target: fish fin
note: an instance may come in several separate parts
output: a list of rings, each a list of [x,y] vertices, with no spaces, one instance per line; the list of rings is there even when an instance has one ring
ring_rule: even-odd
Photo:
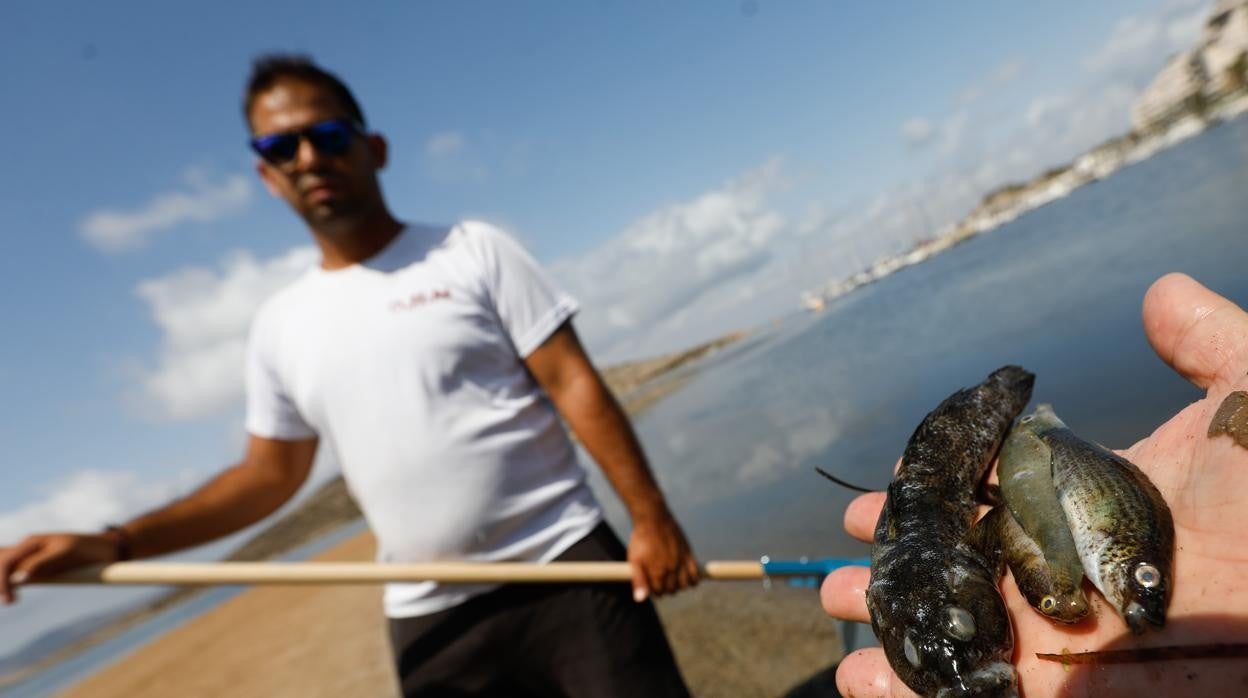
[[[987,563],[989,568],[998,579],[1004,574],[1005,556],[1001,541],[1000,529],[1002,516],[1011,516],[1004,506],[996,506],[986,515],[974,524],[964,537],[964,542],[973,550],[983,556]]]
[[[854,485],[838,478],[825,471],[819,467],[815,465],[815,471],[832,482],[848,489],[864,493],[873,493],[880,490],[873,490]]]

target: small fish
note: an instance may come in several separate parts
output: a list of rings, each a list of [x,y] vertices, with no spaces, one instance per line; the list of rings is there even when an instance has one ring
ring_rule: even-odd
[[[1172,588],[1174,548],[1174,527],[1171,512],[1157,488],[1135,465],[1109,450],[1075,436],[1047,405],[1041,405],[1026,425],[1052,450],[1053,481],[1087,576],[1122,616],[1134,634],[1142,634],[1150,627],[1163,628]]]
[[[967,543],[981,552],[989,562],[999,579],[1007,564],[1020,591],[1032,606],[1051,619],[1068,623],[1076,622],[1087,613],[1086,595],[1076,586],[1077,595],[1066,590],[1062,606],[1057,600],[1065,587],[1063,582],[1056,581],[1053,569],[1040,546],[1021,526],[1007,507],[1003,505],[992,508],[968,533]]]
[[[999,457],[998,474],[1002,494],[1012,516],[1001,522],[999,532],[1005,544],[1005,558],[1021,591],[1031,605],[1048,618],[1065,623],[1077,622],[1087,614],[1088,602],[1081,586],[1084,572],[1066,517],[1058,500],[1052,476],[1051,450],[1029,427],[1036,420],[1030,415],[1022,418],[1006,438]]]
[[[889,486],[874,536],[870,581],[865,595],[873,627],[893,669],[912,690],[927,696],[1017,696],[1016,676],[1010,661],[1013,645],[1010,620],[996,583],[994,564],[965,540],[976,518],[975,493],[997,452],[1010,425],[1029,400],[1035,376],[1019,367],[1007,366],[995,371],[980,386],[955,392],[924,418],[908,442],[899,471]]]

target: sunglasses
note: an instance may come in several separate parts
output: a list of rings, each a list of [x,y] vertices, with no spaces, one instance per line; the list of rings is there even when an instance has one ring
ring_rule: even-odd
[[[333,119],[314,124],[302,130],[254,137],[250,141],[251,148],[262,158],[273,165],[283,165],[293,160],[298,152],[300,140],[306,139],[319,154],[330,156],[338,156],[344,154],[350,146],[353,137],[360,132],[360,128],[353,120]]]

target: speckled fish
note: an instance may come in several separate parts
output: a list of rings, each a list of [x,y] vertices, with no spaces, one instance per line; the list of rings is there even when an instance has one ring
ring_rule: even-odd
[[[1034,608],[1050,619],[1065,623],[1073,623],[1084,617],[1088,609],[1087,598],[1082,589],[1083,567],[1053,483],[1050,448],[1029,428],[1035,421],[1034,415],[1027,415],[1013,428],[1003,444],[998,466],[998,474],[1002,495],[1012,516],[1004,518],[999,526],[1006,560],[1023,595]]]
[[[992,373],[981,385],[952,394],[923,419],[907,444],[898,473],[890,484],[874,535],[870,581],[865,595],[873,627],[894,670],[912,690],[927,696],[1017,696],[1016,676],[1010,661],[1013,643],[1010,621],[990,561],[965,541],[975,519],[977,503],[974,495],[1013,420],[1029,400],[1034,376],[1021,368],[1008,365]]]
[[[1028,425],[1051,449],[1054,485],[1084,567],[1085,574],[1123,617],[1133,633],[1141,634],[1151,627],[1163,628],[1173,580],[1174,530],[1172,515],[1160,492],[1135,465],[1109,450],[1075,436],[1047,405],[1039,406]]]

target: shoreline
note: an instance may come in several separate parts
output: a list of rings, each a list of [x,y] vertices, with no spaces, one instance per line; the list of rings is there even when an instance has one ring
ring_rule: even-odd
[[[1216,125],[1236,119],[1248,112],[1248,94],[1238,94],[1209,109],[1205,115],[1191,114],[1178,119],[1167,127],[1144,135],[1133,133],[1112,138],[1069,162],[1052,168],[1026,182],[1003,185],[985,195],[978,205],[959,221],[946,225],[905,252],[879,259],[866,269],[842,279],[829,281],[799,294],[800,306],[812,312],[821,311],[830,302],[864,285],[872,283],[906,267],[916,264],[980,235],[990,232],[1033,210],[1066,197],[1081,187],[1091,184],[1200,134]]]
[[[345,484],[340,476],[327,482],[301,503],[223,559],[235,561],[258,561],[272,559],[360,520],[361,514],[347,492]],[[634,419],[652,405],[683,385],[689,379],[688,365],[749,336],[751,332],[739,330],[685,350],[647,359],[622,363],[600,369],[604,379],[630,417]],[[0,691],[32,679],[161,615],[185,604],[205,592],[199,588],[182,588],[132,608],[119,610],[116,615],[93,630],[30,664],[0,676]],[[176,628],[138,647],[133,653],[138,654],[162,642]],[[116,660],[85,675],[83,681],[116,665]],[[205,612],[188,623],[193,625]]]
[[[61,698],[140,698],[237,696],[242,697],[326,697],[361,695],[397,698],[398,694],[381,606],[381,589],[375,586],[256,587],[243,592],[56,694]],[[655,602],[682,672],[694,695],[744,698],[783,695],[798,687],[815,695],[826,695],[834,675],[829,669],[842,654],[835,622],[821,612],[814,589],[779,586],[766,590],[757,582],[712,582]],[[375,547],[371,535],[364,531],[314,558],[321,561],[370,560]]]

